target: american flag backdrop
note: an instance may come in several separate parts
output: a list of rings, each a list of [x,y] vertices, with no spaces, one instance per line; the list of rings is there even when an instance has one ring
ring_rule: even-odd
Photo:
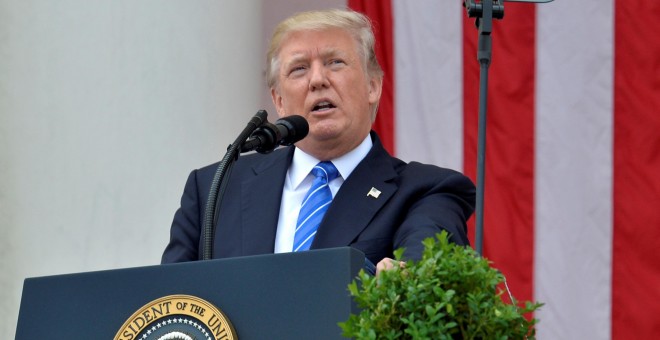
[[[535,316],[541,320],[536,331],[539,339],[647,339],[660,337],[660,142],[660,0],[558,0],[550,4],[537,5],[506,2],[504,19],[494,23],[492,63],[489,80],[484,238],[484,254],[506,277],[517,300],[536,300],[546,304]],[[347,6],[370,15],[377,31],[378,56],[387,76],[376,127],[389,150],[405,160],[417,160],[457,169],[476,179],[476,160],[479,66],[476,57],[477,30],[473,19],[468,19],[460,1],[348,0]],[[474,243],[474,222],[469,233]]]

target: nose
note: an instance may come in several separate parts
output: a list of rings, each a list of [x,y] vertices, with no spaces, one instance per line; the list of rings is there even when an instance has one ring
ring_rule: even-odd
[[[325,68],[323,64],[319,62],[316,62],[311,65],[310,73],[309,90],[314,91],[320,90],[328,87],[329,84],[328,81]]]

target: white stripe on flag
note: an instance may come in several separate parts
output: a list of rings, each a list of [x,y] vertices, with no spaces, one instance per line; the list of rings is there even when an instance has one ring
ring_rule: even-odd
[[[462,51],[462,7],[459,1],[452,2],[431,0],[422,1],[393,1],[395,61],[395,131],[397,156],[407,161],[413,160],[461,170],[463,166]]]
[[[537,35],[536,136],[535,231],[535,299],[547,303],[536,315],[541,321],[537,329],[539,339],[610,339],[611,291],[612,201],[613,85],[613,0],[584,0],[579,2],[558,1],[547,5],[538,6]]]

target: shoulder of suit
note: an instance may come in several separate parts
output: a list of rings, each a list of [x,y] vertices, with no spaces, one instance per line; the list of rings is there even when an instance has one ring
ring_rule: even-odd
[[[447,168],[440,167],[432,164],[427,164],[414,161],[407,163],[401,161],[396,165],[397,171],[402,176],[410,176],[414,177],[427,178],[448,177],[454,175],[458,175],[463,176],[460,172]]]
[[[234,164],[234,167],[238,168],[238,169],[252,166],[271,159],[285,157],[288,152],[291,152],[290,147],[281,147],[268,154],[261,154],[256,152],[245,154],[240,155]],[[216,172],[220,162],[215,162],[215,163],[207,165],[194,171],[204,174]]]

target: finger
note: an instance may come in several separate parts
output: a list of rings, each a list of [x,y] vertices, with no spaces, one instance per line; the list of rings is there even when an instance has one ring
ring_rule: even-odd
[[[400,268],[405,268],[405,262],[403,261],[399,261],[389,258],[385,258],[378,262],[378,263],[376,267],[376,275],[378,275],[381,271],[386,270],[390,270],[397,267]]]

